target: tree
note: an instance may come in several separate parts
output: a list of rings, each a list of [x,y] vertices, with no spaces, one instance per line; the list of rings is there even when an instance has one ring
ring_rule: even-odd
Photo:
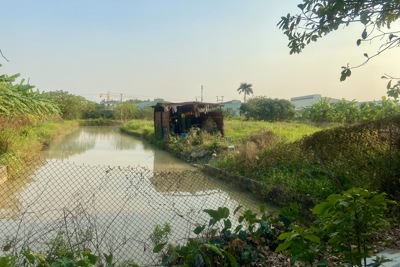
[[[399,19],[400,15],[400,0],[341,0],[337,1],[319,0],[305,0],[297,6],[301,9],[301,14],[283,16],[277,25],[289,39],[288,47],[290,48],[290,54],[299,53],[311,42],[314,42],[333,31],[337,30],[340,26],[346,27],[354,23],[360,23],[365,26],[359,38],[355,41],[357,46],[379,40],[381,44],[375,54],[371,55],[364,53],[365,61],[358,65],[350,67],[349,65],[342,67],[340,81],[343,81],[351,75],[351,69],[357,68],[363,66],[371,59],[386,51],[400,46],[400,32],[399,25],[392,23]],[[400,93],[400,79],[386,74],[382,78],[389,79],[387,87],[387,95],[398,99]]]
[[[113,112],[114,114],[114,118],[118,118],[119,119],[122,121],[133,119],[137,116],[139,111],[137,106],[133,103],[129,102],[119,102],[115,107]]]
[[[56,103],[61,111],[61,117],[67,120],[82,119],[83,117],[84,111],[90,108],[91,101],[85,99],[84,97],[71,94],[65,91],[60,90],[58,91],[52,91],[45,93],[52,101]]]
[[[240,93],[239,94],[243,92],[244,94],[244,103],[246,103],[246,95],[254,94],[253,93],[252,84],[245,83],[241,83],[240,87],[236,90]]]
[[[285,121],[293,119],[295,114],[295,110],[293,105],[290,101],[282,99],[273,99],[262,96],[260,97],[251,98],[248,102],[241,105],[240,109],[241,113],[248,119],[262,120],[267,121]]]

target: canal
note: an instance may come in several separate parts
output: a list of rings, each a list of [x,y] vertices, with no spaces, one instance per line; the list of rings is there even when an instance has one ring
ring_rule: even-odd
[[[153,246],[151,235],[156,226],[168,224],[172,230],[168,241],[174,243],[183,243],[187,237],[193,236],[193,231],[198,225],[207,224],[209,219],[202,210],[227,207],[232,211],[241,204],[246,209],[257,209],[260,203],[250,195],[201,173],[193,166],[174,157],[165,152],[150,145],[137,138],[121,133],[117,127],[82,127],[76,131],[49,145],[44,152],[46,160],[33,164],[35,168],[26,178],[4,183],[0,190],[0,229],[5,237],[17,248],[28,247],[40,249],[48,244],[48,240],[58,235],[66,244],[79,244],[83,247],[89,247],[97,253],[113,254],[116,258],[132,259],[141,266],[151,265],[157,262],[157,256],[152,253]]]

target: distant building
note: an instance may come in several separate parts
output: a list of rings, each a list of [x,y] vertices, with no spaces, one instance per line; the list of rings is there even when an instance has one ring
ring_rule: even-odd
[[[290,101],[295,107],[296,110],[299,110],[303,108],[310,107],[314,104],[319,103],[322,98],[326,98],[327,97],[323,97],[319,94],[312,94],[314,95],[310,95],[295,97],[291,98]],[[330,101],[330,103],[334,103],[340,101],[340,99],[328,98]]]
[[[222,110],[225,111],[232,112],[232,114],[234,114],[238,116],[240,116],[240,110],[241,104],[242,104],[240,100],[231,100],[233,101],[229,101],[221,103],[223,106],[222,105]]]

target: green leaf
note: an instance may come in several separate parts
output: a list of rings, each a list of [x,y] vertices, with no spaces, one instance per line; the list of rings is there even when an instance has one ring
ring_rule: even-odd
[[[217,210],[208,209],[204,209],[206,210],[202,210],[205,212],[216,222],[220,220],[221,219],[220,214]]]
[[[205,228],[206,227],[204,224],[203,226],[199,226],[194,229],[194,233],[197,235],[201,233]]]
[[[264,213],[266,210],[266,206],[264,203],[260,205],[259,209],[261,213]]]
[[[83,256],[88,258],[91,264],[93,264],[93,265],[97,263],[98,259],[98,256],[97,256],[93,254],[92,254],[90,250],[86,250],[83,252],[82,253]]]
[[[213,251],[220,256],[223,257],[223,255],[220,249],[215,245],[206,243],[207,244],[203,244],[202,247],[209,249]]]
[[[157,245],[153,248],[153,253],[158,253],[164,248],[167,243],[168,242],[163,242],[165,243],[161,243]]]
[[[306,234],[305,236],[304,234],[304,238],[309,240],[315,243],[320,243],[320,238],[318,236],[310,234]]]
[[[363,31],[361,36],[363,37],[361,38],[365,40],[367,38],[367,34],[366,27]]]
[[[275,252],[280,252],[288,249],[292,243],[292,241],[290,241],[282,243],[276,248]]]
[[[295,226],[294,229],[295,232],[300,235],[304,232],[303,228],[299,227],[300,226]]]
[[[236,233],[240,231],[243,227],[243,225],[239,224],[241,225],[239,225],[236,227],[234,232]]]
[[[232,226],[232,224],[230,220],[228,219],[226,220],[224,220],[224,227],[225,231],[226,229],[230,229]]]
[[[35,260],[35,258],[33,254],[29,251],[28,250],[24,250],[22,253],[25,258],[30,264],[34,264]]]
[[[291,232],[286,232],[281,234],[280,234],[278,238],[279,240],[283,240],[293,235],[292,234]]]
[[[357,45],[358,47],[361,43],[361,39],[358,39],[357,41]]]
[[[391,88],[391,84],[392,80],[390,80],[387,85],[387,89],[390,89]]]
[[[240,206],[236,207],[233,214],[235,215],[243,206],[242,205],[238,205]]]
[[[230,266],[235,267],[239,266],[237,260],[236,262],[236,258],[233,255],[226,251],[224,253],[227,257],[230,263]]]
[[[218,210],[218,212],[220,216],[220,218],[225,218],[225,219],[229,217],[230,212],[228,208],[224,207],[219,207]]]
[[[282,223],[283,221],[283,223],[285,227],[289,227],[292,222],[292,219],[289,217],[283,214],[279,214],[279,218]]]

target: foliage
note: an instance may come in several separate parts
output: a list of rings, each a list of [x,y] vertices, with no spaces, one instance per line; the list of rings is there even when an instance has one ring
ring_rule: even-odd
[[[171,229],[169,224],[165,222],[164,226],[156,225],[155,229],[154,229],[152,234],[151,234],[150,238],[154,246],[153,252],[156,253],[157,253],[167,244],[169,236],[171,232]]]
[[[209,225],[198,225],[193,231],[197,238],[188,238],[186,244],[176,246],[163,244],[169,249],[165,250],[158,249],[153,252],[161,254],[162,264],[164,266],[248,266],[262,262],[266,264],[268,256],[277,245],[276,238],[279,232],[278,228],[273,226],[270,220],[270,216],[265,212],[265,207],[261,206],[259,215],[250,210],[245,211],[239,216],[238,223],[231,222],[230,211],[227,207],[220,207],[216,210],[212,209],[207,209],[203,211],[210,216]],[[241,205],[234,210],[233,216],[241,209]]]
[[[254,93],[253,92],[252,84],[245,83],[241,83],[238,89],[236,90],[240,93],[238,94],[243,93],[244,95],[244,103],[246,103],[246,96]]]
[[[4,74],[0,76],[0,117],[5,117],[10,119],[14,119],[17,117],[36,117],[40,119],[53,117],[58,115],[59,110],[55,104],[47,98],[45,94],[38,91],[39,90],[34,91],[34,86],[25,83],[24,78],[16,85],[15,80],[21,75],[17,74],[10,76]]]
[[[237,115],[237,113],[231,108],[226,108],[222,110],[223,114],[223,116],[224,120],[228,120],[239,119],[239,115]]]
[[[15,255],[7,254],[0,257],[0,266],[5,267],[12,267],[16,266],[16,262],[21,261],[21,266],[38,267],[97,267],[137,267],[139,266],[132,261],[125,261],[120,264],[115,264],[112,253],[111,255],[104,254],[103,257],[105,260],[104,262],[96,255],[88,249],[81,250],[76,254],[64,254],[62,251],[59,255],[60,251],[54,251],[54,255],[45,255],[41,253],[34,252],[28,249],[21,252],[20,255]],[[20,256],[21,258],[17,257]]]
[[[84,97],[71,94],[67,92],[60,90],[62,91],[51,91],[44,94],[48,96],[47,97],[57,104],[61,112],[62,118],[68,120],[81,119],[85,116],[83,115],[92,112],[95,108],[95,104],[92,102],[85,99]]]
[[[378,121],[365,123],[353,126],[344,126],[320,131],[293,142],[282,141],[278,138],[272,138],[267,132],[255,134],[250,138],[242,140],[240,144],[235,144],[236,150],[226,154],[211,164],[225,170],[235,176],[243,176],[258,181],[261,185],[256,189],[262,191],[267,200],[272,201],[280,205],[287,205],[291,202],[297,202],[302,206],[302,210],[306,211],[316,203],[331,194],[354,187],[363,187],[369,190],[386,192],[391,198],[398,199],[399,194],[398,173],[400,166],[400,152],[398,144],[400,137],[397,130],[400,124],[399,116]]]
[[[136,120],[131,120],[123,125],[122,128],[125,131],[129,133],[133,133],[139,135],[144,135],[149,131],[155,132],[154,131],[154,122],[151,120],[142,120],[134,119]]]
[[[282,99],[273,99],[261,96],[263,97],[258,97],[252,98],[246,103],[241,105],[240,110],[241,114],[245,116],[248,119],[262,120],[271,122],[276,121],[288,121],[293,119],[295,114],[295,110],[293,104],[290,103],[290,101]]]
[[[113,110],[114,118],[116,118],[122,121],[126,121],[129,120],[134,119],[136,114],[138,113],[138,109],[136,105],[134,103],[126,102],[120,102],[118,103],[117,103]]]
[[[304,262],[310,265],[327,266],[329,258],[333,255],[338,256],[342,262],[348,263],[348,266],[367,266],[366,262],[366,258],[371,256],[372,249],[380,242],[380,231],[389,225],[384,215],[388,204],[393,204],[396,202],[388,200],[385,193],[380,194],[359,188],[353,188],[340,194],[332,194],[323,202],[317,205],[313,209],[313,213],[318,216],[312,225],[308,227],[297,224],[295,220],[290,223],[291,231],[280,234],[279,239],[285,241],[277,247],[276,252],[288,250],[291,256],[291,262],[294,263],[299,261]]]
[[[35,157],[39,156],[44,145],[48,144],[52,139],[61,134],[65,134],[77,127],[77,122],[45,122],[41,123],[37,122],[35,125],[18,127],[12,128],[13,127],[8,127],[0,132],[0,165],[13,166],[10,170],[10,177],[15,178],[24,173],[24,167],[26,167],[26,162]]]
[[[399,46],[400,40],[396,23],[400,15],[400,1],[396,0],[390,0],[352,1],[348,0],[336,1],[314,0],[304,0],[298,6],[301,11],[300,14],[295,15],[287,14],[287,16],[282,16],[278,26],[289,39],[288,47],[290,48],[290,54],[296,53],[300,53],[309,43],[314,42],[331,32],[354,23],[360,23],[365,27],[356,42],[356,46],[378,40],[381,42],[378,49],[375,54],[371,55],[364,53],[365,61],[359,65],[353,67],[343,66],[340,78],[341,82],[351,75],[351,69],[365,65],[369,60],[386,51]],[[397,79],[388,75],[381,77],[389,80],[387,87],[388,92],[388,96],[397,98],[399,95],[399,81],[392,85],[392,81]]]
[[[352,124],[365,121],[369,121],[387,118],[400,114],[400,107],[397,100],[395,101],[382,96],[380,103],[374,102],[367,102],[361,105],[358,104],[354,101],[347,101],[343,99],[334,103],[330,98],[321,98],[319,102],[314,104],[307,108],[304,108],[301,114],[301,120],[305,121],[309,121],[317,123],[324,123],[328,122],[335,123],[343,123]]]
[[[374,244],[379,240],[379,234],[377,231],[389,225],[385,218],[385,212],[388,204],[393,204],[396,202],[388,200],[385,193],[380,194],[359,188],[353,188],[340,195],[337,194],[329,196],[326,201],[314,207],[313,211],[321,220],[322,226],[328,236],[328,243],[333,249],[332,253],[338,253],[343,254],[345,260],[352,264],[355,264],[360,267],[362,259],[369,257]]]
[[[103,103],[97,104],[99,103],[89,102],[88,108],[82,111],[82,119],[97,119],[112,120],[114,119],[114,115],[113,111],[110,107]]]

